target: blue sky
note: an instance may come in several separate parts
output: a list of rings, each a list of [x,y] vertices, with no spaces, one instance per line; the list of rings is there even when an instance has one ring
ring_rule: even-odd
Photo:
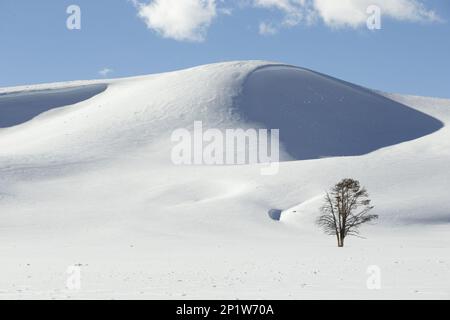
[[[27,0],[0,0],[0,87],[5,86],[71,80],[101,78],[100,70],[108,70],[107,77],[121,77],[162,72],[219,61],[259,59],[283,62],[308,68],[371,88],[393,92],[450,98],[450,1],[388,0],[391,4],[396,1],[408,7],[382,7],[386,0],[350,0],[356,3],[352,10],[367,2],[380,4],[382,21],[381,30],[368,30],[360,17],[329,5],[329,0],[308,0],[310,7],[300,5],[294,0],[155,0],[138,3],[127,0]],[[69,30],[66,26],[67,6],[77,4],[81,10],[81,30]],[[275,34],[260,34],[264,31]]]

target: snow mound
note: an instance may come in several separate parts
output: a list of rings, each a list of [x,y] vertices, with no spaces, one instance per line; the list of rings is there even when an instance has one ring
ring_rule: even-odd
[[[0,147],[12,153],[45,153],[84,154],[93,157],[109,157],[157,145],[161,148],[170,147],[169,137],[174,130],[180,128],[192,128],[194,121],[203,121],[203,128],[255,128],[280,129],[280,138],[283,149],[290,156],[281,159],[298,160],[340,156],[352,156],[365,154],[384,147],[415,139],[434,132],[443,127],[442,122],[426,114],[394,101],[370,90],[304,69],[258,61],[215,64],[164,74],[106,81],[106,84],[94,84],[65,88],[59,84],[40,86],[41,91],[33,91],[33,87],[18,93],[4,93],[0,98],[0,128],[23,124],[28,125],[0,134]],[[30,126],[25,122],[38,115],[41,121]],[[72,105],[61,112],[50,112],[55,108]]]
[[[266,66],[258,69],[247,78],[242,94],[238,101],[239,109],[246,120],[258,123],[267,128],[280,128],[280,138],[287,152],[295,159],[299,160],[338,156],[352,156],[365,154],[384,147],[419,138],[439,130],[444,125],[439,120],[387,98],[367,89],[304,69],[287,66]]]

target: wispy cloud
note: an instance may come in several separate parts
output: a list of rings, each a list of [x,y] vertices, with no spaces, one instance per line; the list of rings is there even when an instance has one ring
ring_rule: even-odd
[[[97,73],[103,77],[105,77],[112,73],[113,71],[112,69],[108,68],[104,68],[102,69]]]
[[[330,27],[337,28],[347,27],[354,28],[365,26],[368,17],[367,8],[374,5],[380,8],[383,16],[396,20],[402,21],[421,22],[428,21],[432,22],[441,21],[437,13],[426,8],[422,1],[416,0],[348,0],[344,1],[328,0],[253,0],[253,6],[261,8],[274,9],[284,12],[285,18],[280,24],[284,26],[293,26],[302,23],[311,24],[319,19],[326,25]]]
[[[271,23],[261,22],[259,26],[259,34],[264,35],[273,35],[277,33],[278,31]]]

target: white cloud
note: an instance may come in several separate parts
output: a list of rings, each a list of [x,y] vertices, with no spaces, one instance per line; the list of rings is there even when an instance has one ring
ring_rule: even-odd
[[[239,9],[249,4],[253,7],[258,8],[276,10],[282,13],[284,17],[281,21],[260,22],[259,33],[263,35],[274,35],[281,27],[292,27],[302,23],[308,25],[321,21],[327,26],[335,28],[349,27],[354,28],[364,27],[370,14],[367,13],[368,7],[375,5],[381,9],[382,18],[390,18],[395,20],[417,22],[429,21],[433,22],[440,20],[439,16],[433,11],[426,8],[423,0],[236,0],[234,7],[224,7],[225,0],[148,0],[144,3],[139,0],[130,0],[138,10],[138,15],[146,24],[148,28],[156,32],[163,37],[183,41],[199,42],[204,41],[209,27],[218,15],[231,15],[234,9]]]
[[[326,25],[333,27],[348,27],[357,28],[365,25],[368,17],[367,8],[372,5],[380,6],[382,16],[403,21],[411,21],[415,22],[422,21],[439,21],[438,15],[433,11],[427,9],[421,1],[417,0],[253,0],[254,7],[277,9],[285,13],[285,18],[282,24],[286,26],[293,26],[303,22],[309,25],[319,17]]]
[[[113,70],[109,68],[105,68],[103,69],[98,72],[100,76],[101,75],[103,77],[105,77],[109,75],[109,74],[113,72]]]
[[[139,17],[143,19],[149,29],[152,29],[165,38],[171,38],[180,41],[187,41],[200,42],[204,40],[208,29],[214,19],[217,15],[216,0],[153,0],[146,4],[133,0],[137,8]]]

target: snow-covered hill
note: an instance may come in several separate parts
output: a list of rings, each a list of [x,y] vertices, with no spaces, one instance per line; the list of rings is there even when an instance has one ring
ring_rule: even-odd
[[[260,61],[215,64],[165,74],[101,81],[86,81],[0,89],[0,248],[3,260],[0,281],[0,298],[27,297],[90,298],[448,298],[450,294],[450,198],[447,193],[450,186],[450,100],[382,94],[305,69]],[[201,121],[206,128],[279,128],[283,154],[278,174],[270,176],[261,175],[262,164],[216,166],[175,166],[171,160],[171,134],[178,128],[193,128],[194,121]],[[357,178],[368,188],[380,218],[377,224],[363,228],[364,239],[349,239],[346,248],[336,249],[333,237],[324,236],[314,224],[325,190],[345,176]],[[79,292],[66,289],[66,268],[71,265],[81,265],[82,288]],[[366,285],[368,268],[373,265],[381,269],[381,290],[369,290]],[[283,209],[281,222],[270,220],[268,210]]]

